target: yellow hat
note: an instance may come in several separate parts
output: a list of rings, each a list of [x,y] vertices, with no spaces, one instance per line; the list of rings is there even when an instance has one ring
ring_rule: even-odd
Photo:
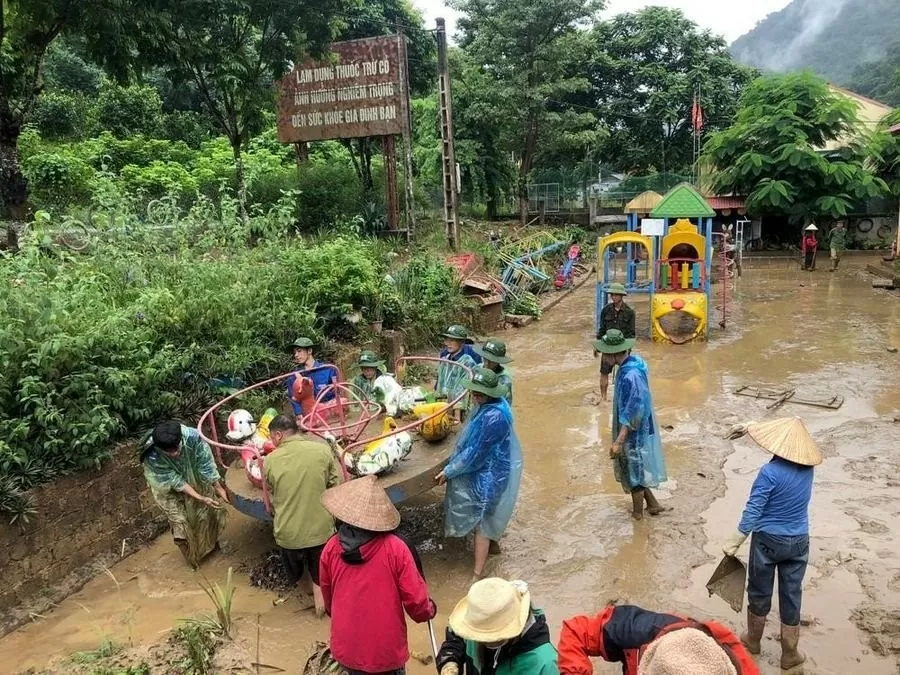
[[[449,617],[449,625],[453,632],[461,638],[481,643],[488,643],[508,640],[518,637],[526,626],[530,611],[530,594],[524,582],[512,582],[498,578],[486,578],[472,585],[466,597],[459,601]]]
[[[641,656],[638,667],[638,675],[737,675],[737,669],[729,656],[716,640],[702,631],[695,628],[683,628],[666,633],[648,645]]]
[[[756,422],[747,425],[747,433],[761,448],[780,458],[805,466],[815,466],[821,464],[823,460],[822,455],[801,419],[797,417],[787,417],[764,422]]]

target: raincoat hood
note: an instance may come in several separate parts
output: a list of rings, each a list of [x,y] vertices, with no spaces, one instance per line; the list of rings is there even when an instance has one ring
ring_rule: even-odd
[[[341,556],[344,561],[349,564],[361,564],[371,558],[380,546],[379,538],[382,533],[368,531],[342,523],[338,530],[338,536],[342,551]]]

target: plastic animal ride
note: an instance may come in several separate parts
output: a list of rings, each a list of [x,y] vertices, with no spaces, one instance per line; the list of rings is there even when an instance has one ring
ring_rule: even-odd
[[[381,413],[381,407],[378,403],[365,400],[350,383],[336,383],[322,389],[310,406],[303,405],[304,414],[300,420],[300,428],[323,438],[333,437],[343,443],[357,441],[371,421]],[[322,400],[331,393],[335,396],[329,401]]]
[[[229,415],[227,436],[230,440],[239,442],[243,445],[240,453],[241,459],[249,481],[256,487],[261,488],[263,483],[262,470],[259,462],[260,458],[272,452],[276,448],[269,439],[268,425],[278,413],[273,409],[267,410],[258,426],[248,410],[239,409],[234,411]]]
[[[708,317],[708,299],[705,293],[664,293],[654,295],[652,299],[651,312],[652,338],[654,342],[664,342],[676,344],[684,344],[698,341],[702,341],[706,339]],[[682,330],[676,330],[671,322],[681,317]],[[694,324],[688,326],[686,330],[682,327],[686,324]]]
[[[437,413],[448,410],[449,407],[447,403],[427,403],[418,405],[413,408],[413,414],[420,418],[425,418],[418,430],[421,437],[429,443],[438,443],[446,439],[450,432],[452,424],[448,414],[444,413],[435,415]]]
[[[385,417],[382,432],[386,437],[374,440],[367,444],[361,453],[355,454],[349,452],[344,454],[344,463],[347,469],[358,476],[375,475],[390,472],[410,453],[412,445],[412,439],[409,433],[404,431],[394,433],[397,429],[397,425],[394,419],[390,417]]]

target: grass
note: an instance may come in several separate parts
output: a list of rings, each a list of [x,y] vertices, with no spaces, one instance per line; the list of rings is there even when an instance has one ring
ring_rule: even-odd
[[[76,664],[82,665],[92,663],[114,656],[122,651],[123,646],[110,639],[104,638],[97,649],[88,651],[77,652],[71,656],[71,661]]]
[[[214,672],[213,665],[213,658],[222,636],[212,624],[202,620],[187,620],[174,631],[171,638],[172,642],[180,645],[184,651],[184,655],[177,665],[178,671],[184,675],[210,675]]]

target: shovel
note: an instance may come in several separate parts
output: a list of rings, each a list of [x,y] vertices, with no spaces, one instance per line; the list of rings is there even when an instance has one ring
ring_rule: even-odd
[[[433,627],[433,623],[430,619],[427,624],[432,650],[436,662],[438,649]],[[440,670],[440,675],[459,675],[458,666],[454,663],[448,663]]]
[[[740,560],[733,556],[725,556],[719,564],[706,584],[710,597],[715,594],[727,602],[734,611],[740,613],[743,606],[747,571],[745,566]]]

